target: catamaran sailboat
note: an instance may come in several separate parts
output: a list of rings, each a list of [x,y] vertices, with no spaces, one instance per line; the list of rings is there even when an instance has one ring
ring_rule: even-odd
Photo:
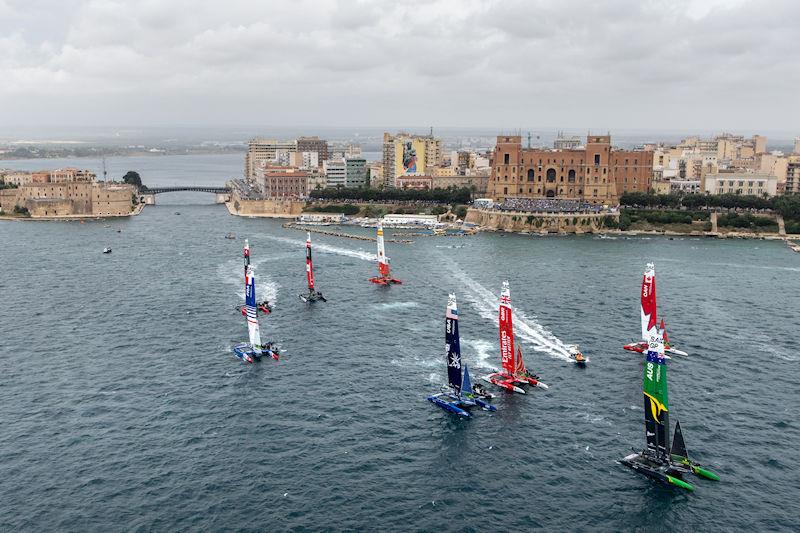
[[[483,379],[497,386],[512,392],[525,393],[524,386],[530,385],[545,389],[549,387],[540,381],[538,376],[528,371],[523,360],[521,349],[517,347],[516,358],[514,348],[514,339],[509,282],[505,281],[502,287],[499,310],[500,351],[501,355],[502,370],[483,377]]]
[[[648,332],[649,340],[643,380],[644,409],[645,415],[646,448],[641,452],[631,454],[622,459],[620,463],[651,478],[666,484],[693,491],[694,487],[683,479],[684,475],[691,473],[710,480],[720,480],[717,475],[689,459],[680,425],[676,422],[675,433],[670,448],[670,439],[667,370],[662,333],[656,328],[654,319]]]
[[[308,288],[308,292],[304,294],[299,295],[300,300],[304,302],[313,302],[320,301],[327,302],[326,298],[320,292],[315,289],[315,283],[313,269],[311,246],[311,236],[310,232],[307,232],[306,251],[306,268]]]
[[[458,324],[458,311],[455,293],[448,296],[445,325],[445,346],[448,371],[448,384],[443,392],[428,397],[428,400],[445,410],[465,418],[470,417],[469,409],[476,406],[489,411],[496,411],[496,407],[486,402],[476,394],[472,387],[468,367],[463,364],[463,377]]]
[[[258,319],[259,308],[256,303],[255,280],[254,267],[249,264],[249,244],[246,239],[244,248],[245,266],[245,304],[243,310],[247,321],[249,336],[249,342],[236,345],[233,349],[236,356],[245,362],[252,363],[264,356],[270,356],[277,361],[279,352],[273,347],[271,343],[262,344]]]
[[[655,271],[653,263],[648,263],[643,277],[641,295],[641,315],[642,341],[633,342],[622,346],[626,350],[644,354],[648,348],[647,333],[652,323],[654,327],[657,319]],[[664,349],[666,353],[675,355],[688,356],[688,353],[677,349],[671,346],[666,331],[663,316],[659,327],[663,334]],[[665,355],[668,360],[671,357]]]
[[[385,254],[383,227],[381,222],[379,220],[377,227],[377,254],[379,271],[379,275],[368,280],[373,283],[385,286],[392,284],[400,284],[403,282],[390,276],[389,258]]]

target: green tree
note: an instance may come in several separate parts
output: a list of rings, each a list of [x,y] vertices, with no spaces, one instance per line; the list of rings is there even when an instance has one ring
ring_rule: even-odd
[[[140,175],[135,171],[128,171],[123,177],[123,181],[124,183],[133,185],[139,188],[143,187]]]

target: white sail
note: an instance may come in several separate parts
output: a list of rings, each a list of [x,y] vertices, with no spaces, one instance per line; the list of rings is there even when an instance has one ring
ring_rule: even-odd
[[[245,302],[246,316],[249,334],[249,340],[252,347],[258,351],[261,347],[261,342],[256,303],[254,270],[253,266],[248,264],[246,274],[246,287]]]

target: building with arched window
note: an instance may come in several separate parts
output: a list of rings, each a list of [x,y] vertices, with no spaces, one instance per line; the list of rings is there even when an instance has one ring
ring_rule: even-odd
[[[650,190],[653,170],[653,152],[642,150],[623,150],[612,147],[610,135],[588,135],[584,147],[563,149],[523,148],[521,136],[497,136],[496,146],[491,162],[491,174],[486,195],[498,202],[508,198],[545,198],[579,200],[599,204],[617,204],[620,195],[626,192],[646,192]]]

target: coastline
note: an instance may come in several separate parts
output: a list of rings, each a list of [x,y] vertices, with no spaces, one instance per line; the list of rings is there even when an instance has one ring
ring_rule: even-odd
[[[22,216],[0,215],[0,220],[23,221],[69,221],[78,220],[82,221],[89,220],[100,220],[118,218],[125,218],[135,216],[140,214],[144,208],[146,204],[142,203],[136,205],[130,213],[121,215],[103,215],[89,214],[67,215],[39,216]]]

